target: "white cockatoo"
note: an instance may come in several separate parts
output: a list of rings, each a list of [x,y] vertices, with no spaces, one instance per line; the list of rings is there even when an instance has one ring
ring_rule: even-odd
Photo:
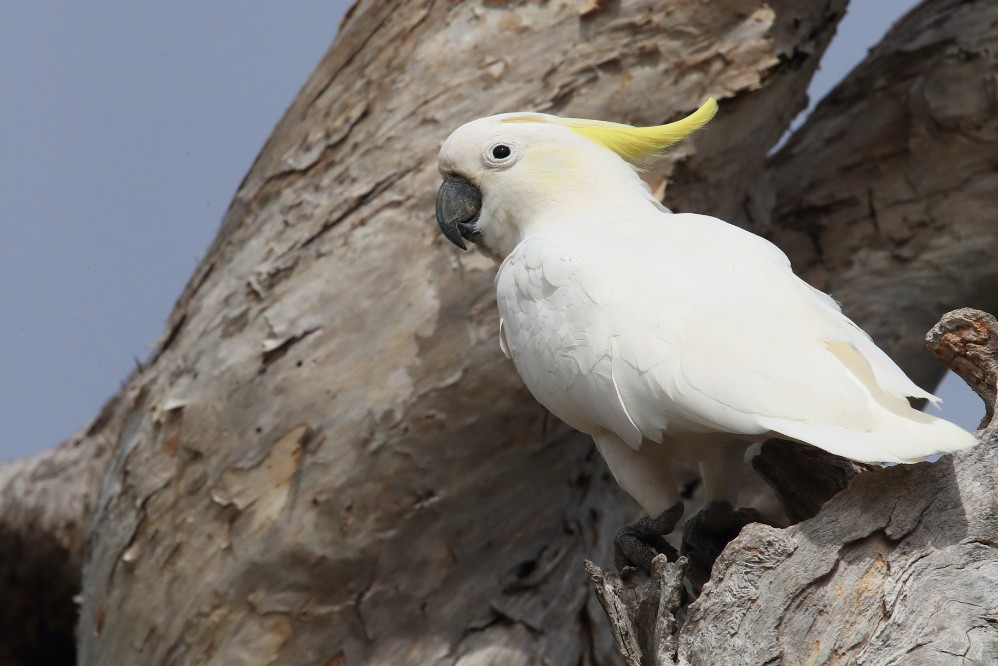
[[[649,546],[660,545],[681,515],[681,496],[670,466],[679,455],[698,460],[708,502],[735,504],[746,446],[773,437],[802,442],[857,461],[906,463],[973,445],[976,439],[955,425],[911,408],[906,396],[939,401],[913,383],[830,298],[795,276],[783,251],[766,240],[714,217],[672,213],[660,203],[636,172],[642,164],[713,118],[718,105],[712,99],[685,119],[658,127],[639,127],[526,112],[501,114],[469,122],[453,132],[440,149],[439,168],[444,179],[435,208],[441,232],[462,249],[467,239],[499,263],[496,282],[501,347],[534,397],[562,421],[592,437],[616,480],[650,516],[620,530],[615,542],[619,566],[632,563],[649,568]]]

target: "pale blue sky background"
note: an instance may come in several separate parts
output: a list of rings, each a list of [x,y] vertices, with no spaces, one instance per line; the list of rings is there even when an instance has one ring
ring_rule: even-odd
[[[304,0],[286,3],[253,3],[231,0],[142,3],[104,0],[99,3],[11,0],[0,3],[0,404],[0,460],[40,451],[59,443],[92,418],[158,336],[177,296],[213,237],[231,197],[273,127],[331,43],[348,2]],[[810,93],[814,99],[828,91],[914,0],[854,0]],[[950,408],[967,406],[952,417],[970,429],[977,424],[982,409],[961,382],[952,385],[968,397],[956,400],[951,389],[940,391]]]

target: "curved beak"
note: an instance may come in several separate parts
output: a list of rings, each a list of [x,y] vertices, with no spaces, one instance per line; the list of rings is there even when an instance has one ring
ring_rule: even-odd
[[[439,189],[436,201],[436,215],[439,226],[446,238],[461,249],[467,249],[463,239],[475,242],[480,235],[476,227],[482,204],[482,196],[478,188],[466,179],[456,176],[447,176]]]

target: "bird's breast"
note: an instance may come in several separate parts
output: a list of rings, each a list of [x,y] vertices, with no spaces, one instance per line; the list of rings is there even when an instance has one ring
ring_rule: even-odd
[[[497,301],[502,322],[502,343],[524,383],[535,398],[560,419],[577,429],[590,434],[612,427],[634,429],[616,397],[612,376],[609,322],[603,303],[602,287],[587,270],[586,261],[566,257],[542,243],[520,248],[504,262],[497,277]]]

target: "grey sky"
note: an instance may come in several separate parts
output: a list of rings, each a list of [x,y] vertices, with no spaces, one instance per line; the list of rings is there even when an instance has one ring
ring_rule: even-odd
[[[97,3],[11,1],[0,5],[0,336],[0,461],[55,446],[92,418],[158,336],[176,297],[213,237],[230,198],[273,127],[334,38],[348,2],[251,3],[229,0],[140,3],[107,0]],[[831,88],[914,0],[855,0],[811,90],[813,98]],[[965,405],[964,414],[945,415],[973,428],[981,410],[960,381],[940,391],[950,407]]]

